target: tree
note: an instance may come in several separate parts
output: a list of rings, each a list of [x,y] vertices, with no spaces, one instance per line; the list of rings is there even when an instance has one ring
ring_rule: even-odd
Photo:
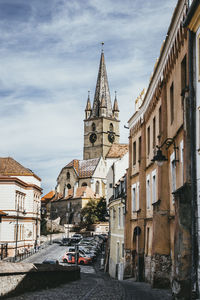
[[[107,212],[106,207],[106,202],[104,198],[100,198],[99,200],[95,200],[93,199],[89,201],[86,205],[81,211],[81,215],[83,219],[83,223],[87,226],[95,223],[99,221],[105,221],[105,217]]]

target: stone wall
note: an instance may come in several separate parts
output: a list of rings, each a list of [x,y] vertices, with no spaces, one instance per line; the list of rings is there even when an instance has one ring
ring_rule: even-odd
[[[144,260],[145,266],[145,281],[149,282],[154,288],[168,288],[170,287],[171,277],[171,269],[172,265],[171,258],[169,255],[162,255],[156,254],[151,257],[150,256],[146,256]]]
[[[77,266],[48,265],[42,264],[18,263],[10,263],[0,262],[0,283],[1,281],[0,290],[0,298],[4,299],[10,296],[21,294],[27,291],[30,291],[54,287],[67,282],[79,279],[80,277],[80,268]]]

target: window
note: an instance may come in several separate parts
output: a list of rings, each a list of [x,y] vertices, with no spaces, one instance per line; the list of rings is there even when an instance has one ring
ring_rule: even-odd
[[[92,123],[92,131],[95,131],[96,130],[96,126],[95,123]]]
[[[68,181],[70,178],[70,174],[71,173],[67,172],[67,177]]]
[[[149,156],[150,152],[150,125],[147,129],[147,153]]]
[[[82,183],[82,187],[87,186],[87,184],[88,183],[84,182]]]
[[[172,190],[172,194],[176,189],[176,169],[175,156],[174,152],[173,152],[170,157],[171,167],[171,176]]]
[[[113,219],[115,219],[116,215],[116,211],[114,207],[113,209]]]
[[[112,183],[110,183],[109,186],[109,188],[112,188]]]
[[[120,245],[118,241],[117,244],[117,265],[120,261]]]
[[[123,212],[122,217],[122,225],[124,228],[125,224],[125,212],[126,214],[125,209],[125,205],[122,209]]]
[[[147,209],[151,208],[150,207],[150,178],[148,175],[146,183],[146,193],[147,205]]]
[[[149,251],[149,227],[147,227],[147,231],[146,244],[146,254],[148,257]]]
[[[182,185],[184,182],[184,152],[183,139],[180,143],[180,163],[181,167],[182,179]]]
[[[136,187],[137,186],[133,185],[132,190],[132,211],[135,212],[136,210]]]
[[[162,109],[160,105],[159,112],[159,135],[161,135],[162,131]]]
[[[171,124],[173,123],[174,119],[174,86],[172,82],[170,89],[170,110]]]
[[[109,129],[110,133],[111,131],[112,133],[114,128],[112,123],[110,123]]]
[[[122,243],[122,258],[124,258],[124,243]]]
[[[187,85],[187,65],[186,54],[181,63],[181,88],[182,94]]]
[[[67,184],[67,188],[70,189],[71,189],[71,185],[69,184]]]
[[[142,153],[141,152],[142,148],[141,150],[142,144],[142,140],[140,139],[142,139],[140,135],[139,140],[138,145],[139,143],[138,150],[138,160],[140,163],[141,159],[141,155]]]
[[[140,206],[139,199],[140,201],[139,193],[140,195],[139,190],[139,186],[140,186],[138,181],[137,186],[137,210],[139,210]]]
[[[199,140],[198,143],[199,147],[198,145],[199,149],[198,149],[200,152],[200,105],[198,108],[199,117],[198,115],[199,119],[198,120],[199,124],[199,127],[198,125],[199,129],[199,138],[198,136]]]
[[[156,119],[154,116],[153,121],[153,148],[155,148],[156,144]]]
[[[200,35],[199,33],[198,40],[198,79],[200,82]]]
[[[100,184],[98,180],[96,183],[96,194],[99,194],[99,190]]]
[[[121,225],[121,209],[119,206],[118,211],[118,226],[120,229]]]
[[[137,164],[136,163],[136,140],[133,144],[133,165]]]
[[[152,203],[155,203],[157,201],[156,192],[156,171],[155,169],[152,173]]]

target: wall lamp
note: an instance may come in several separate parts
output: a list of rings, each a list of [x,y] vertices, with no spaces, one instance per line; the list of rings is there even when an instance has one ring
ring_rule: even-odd
[[[174,152],[174,161],[175,163],[179,161],[177,158],[177,153],[178,147],[177,147],[174,139],[172,138],[168,138],[160,145],[162,146],[156,146],[156,147],[158,150],[157,149],[156,153],[151,161],[154,162],[156,162],[158,166],[162,166],[164,162],[168,160],[165,156],[166,155],[163,155],[161,148],[165,145],[166,145],[166,149],[167,151],[169,147],[173,144]]]

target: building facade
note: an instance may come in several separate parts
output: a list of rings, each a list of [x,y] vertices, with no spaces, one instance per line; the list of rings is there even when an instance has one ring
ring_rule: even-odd
[[[1,219],[0,228],[0,236],[1,244],[8,244],[8,255],[13,256],[17,255],[32,248],[39,246],[40,242],[40,223],[41,191],[42,193],[41,184],[41,179],[30,170],[24,167],[9,156],[8,158],[0,158],[0,195],[1,203],[0,201],[1,208],[5,214]]]
[[[195,192],[192,201],[194,201],[193,206],[193,216],[197,217],[192,219],[195,223],[193,225],[193,230],[194,242],[197,242],[196,247],[193,247],[192,272],[194,281],[193,282],[193,289],[195,290],[194,286],[196,282],[195,279],[197,279],[197,285],[198,295],[200,295],[200,261],[199,257],[200,249],[200,4],[198,0],[193,0],[187,15],[184,25],[188,28],[190,37],[189,52],[190,56],[191,80],[190,80],[194,93],[190,93],[190,97],[191,109],[192,112],[191,117],[192,122],[193,122],[191,135],[193,141],[191,144],[193,147],[191,151],[192,155],[191,160],[191,164],[195,173],[192,178],[192,185]]]
[[[188,213],[191,209],[191,172],[190,157],[191,153],[190,142],[190,130],[191,126],[189,112],[188,87],[189,87],[188,64],[188,30],[182,26],[187,13],[188,2],[179,0],[173,14],[166,38],[161,48],[160,56],[156,63],[147,91],[140,97],[140,103],[136,102],[136,111],[129,121],[130,134],[129,139],[129,161],[126,222],[125,235],[126,267],[125,273],[134,276],[139,280],[145,280],[149,282],[155,287],[164,287],[171,286],[175,297],[185,296],[185,299],[190,299],[191,285],[191,262],[192,252],[191,247],[192,239],[191,232],[192,218]]]
[[[114,187],[114,192],[113,197],[110,198],[108,206],[110,218],[109,241],[109,272],[110,276],[114,278],[118,278],[119,280],[123,280],[124,276],[124,266],[125,262],[124,247],[124,237],[125,217],[126,209],[125,205],[126,201],[126,176],[123,176],[117,183]]]

